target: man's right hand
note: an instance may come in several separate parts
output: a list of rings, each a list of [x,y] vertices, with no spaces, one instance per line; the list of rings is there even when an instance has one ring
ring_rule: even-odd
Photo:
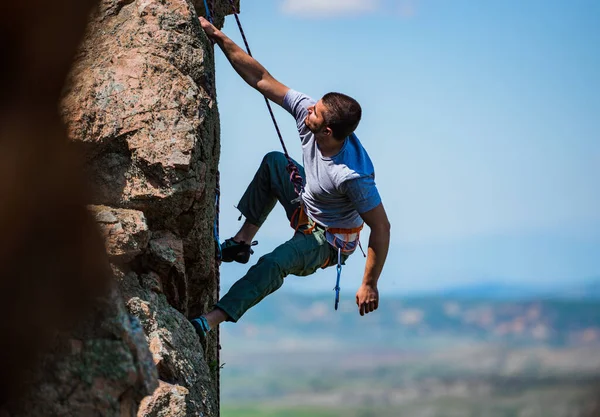
[[[206,19],[205,18],[200,16],[199,19],[202,29],[204,30],[208,37],[216,41],[217,39],[217,35],[219,31],[215,26]]]

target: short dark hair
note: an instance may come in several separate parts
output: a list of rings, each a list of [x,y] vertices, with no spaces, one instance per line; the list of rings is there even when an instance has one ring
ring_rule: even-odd
[[[360,105],[355,99],[343,94],[334,92],[330,92],[323,96],[322,101],[327,108],[324,115],[325,123],[332,131],[334,138],[342,140],[355,131],[360,121],[362,114],[362,110]]]

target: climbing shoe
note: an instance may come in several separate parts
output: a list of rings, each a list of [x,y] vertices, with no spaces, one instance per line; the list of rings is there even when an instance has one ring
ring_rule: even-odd
[[[200,316],[199,318],[190,320],[190,321],[194,328],[199,338],[202,348],[206,353],[207,340],[206,342],[207,337],[207,333],[211,330],[207,320],[204,316]]]
[[[250,244],[248,244],[243,241],[239,242],[234,241],[232,238],[226,240],[221,246],[221,260],[224,262],[232,262],[234,261],[240,263],[245,264],[249,261],[250,255],[254,253],[251,247],[257,245],[258,241],[254,241]]]

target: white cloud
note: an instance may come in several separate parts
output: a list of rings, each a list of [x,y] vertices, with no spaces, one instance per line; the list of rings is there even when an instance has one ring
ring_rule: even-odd
[[[313,17],[317,18],[324,17],[335,17],[343,15],[354,15],[372,12],[378,9],[380,4],[379,0],[285,0],[282,4],[281,9],[284,13],[306,17]]]
[[[409,19],[415,17],[417,13],[418,9],[418,0],[398,0],[397,7],[397,11],[400,17],[404,19]]]

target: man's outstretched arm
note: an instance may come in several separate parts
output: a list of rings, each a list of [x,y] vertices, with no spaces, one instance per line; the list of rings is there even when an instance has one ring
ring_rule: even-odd
[[[283,100],[289,88],[275,79],[259,62],[249,55],[230,39],[207,20],[200,16],[200,23],[209,38],[213,39],[220,47],[231,64],[238,74],[251,86],[256,89],[266,97],[280,106],[283,104]]]
[[[376,208],[360,215],[371,230],[368,248],[366,265],[362,284],[356,295],[356,301],[361,315],[372,312],[378,308],[379,302],[379,296],[377,283],[387,256],[390,238],[390,225],[383,205],[379,204]]]

